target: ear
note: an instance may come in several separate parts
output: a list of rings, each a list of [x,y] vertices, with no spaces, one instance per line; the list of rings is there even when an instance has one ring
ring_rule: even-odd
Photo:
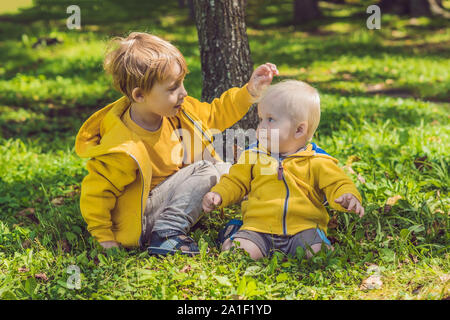
[[[139,88],[137,87],[132,90],[132,96],[133,100],[140,103],[143,102],[144,98],[144,96],[143,91]]]
[[[300,122],[297,126],[295,134],[295,138],[301,138],[305,136],[306,136],[308,129],[308,124],[305,120],[304,122]]]

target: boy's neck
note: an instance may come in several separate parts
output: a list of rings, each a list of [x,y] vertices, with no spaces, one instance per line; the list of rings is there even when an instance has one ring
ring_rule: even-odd
[[[134,103],[131,103],[129,113],[130,111],[130,116],[131,120],[144,129],[150,131],[158,131],[161,126],[163,117],[154,113],[147,113],[143,114],[138,111],[138,109]]]
[[[280,153],[280,156],[285,157],[296,153],[302,151],[307,148],[307,143],[304,144],[300,147],[294,149],[294,150],[286,152]]]

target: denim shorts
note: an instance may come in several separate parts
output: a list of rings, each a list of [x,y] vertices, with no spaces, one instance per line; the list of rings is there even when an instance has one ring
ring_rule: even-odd
[[[274,251],[278,251],[295,256],[297,247],[301,247],[305,250],[315,244],[324,243],[331,246],[330,242],[326,237],[323,231],[318,228],[312,228],[300,232],[294,235],[278,235],[247,230],[239,230],[231,237],[231,241],[237,238],[245,239],[252,242],[260,249],[263,256],[271,256]]]

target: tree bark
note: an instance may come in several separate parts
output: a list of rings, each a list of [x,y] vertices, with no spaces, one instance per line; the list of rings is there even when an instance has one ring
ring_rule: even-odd
[[[409,15],[413,17],[423,16],[440,15],[449,19],[450,13],[444,9],[440,0],[381,0],[379,5],[382,13],[386,12],[404,15]]]
[[[409,4],[409,8],[410,14],[413,17],[425,16],[429,16],[431,15],[430,4],[427,0],[411,0]]]
[[[194,7],[196,24],[198,35],[202,69],[202,78],[203,82],[202,95],[202,101],[211,102],[214,98],[218,97],[225,91],[233,87],[240,87],[248,82],[253,70],[253,63],[251,59],[250,49],[246,32],[245,15],[245,0],[223,0],[219,1],[211,0],[194,0]],[[255,127],[257,123],[257,113],[252,109],[246,116],[232,128],[238,127],[246,129],[250,127]]]
[[[315,0],[294,0],[293,6],[294,6],[293,25],[299,25],[321,17],[322,16],[318,6],[318,2]]]

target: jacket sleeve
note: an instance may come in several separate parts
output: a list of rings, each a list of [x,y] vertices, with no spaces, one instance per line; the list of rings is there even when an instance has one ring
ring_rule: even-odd
[[[252,170],[253,166],[246,156],[249,152],[243,152],[239,159],[237,163],[231,166],[229,173],[221,176],[219,183],[214,186],[210,191],[220,194],[222,199],[222,202],[219,208],[223,208],[242,200],[243,197],[249,193],[252,177]]]
[[[224,92],[219,98],[215,98],[211,103],[202,102],[192,97],[185,97],[190,104],[191,109],[208,128],[221,130],[221,132],[230,127],[244,117],[249,110],[255,99],[248,93],[247,84],[241,88],[235,87]]]
[[[315,180],[315,184],[325,195],[329,204],[333,209],[341,211],[346,211],[348,210],[338,204],[333,201],[346,193],[353,194],[362,204],[362,198],[355,185],[351,179],[347,175],[333,160],[324,158],[319,158],[314,160],[313,171]]]
[[[88,175],[83,179],[81,187],[80,207],[82,215],[87,224],[88,231],[96,238],[98,242],[109,241],[116,241],[112,229],[111,211],[115,206],[116,200],[122,193],[127,185],[131,183],[136,179],[137,167],[133,160],[127,154],[114,154],[112,155],[104,155],[88,160],[87,165]]]

